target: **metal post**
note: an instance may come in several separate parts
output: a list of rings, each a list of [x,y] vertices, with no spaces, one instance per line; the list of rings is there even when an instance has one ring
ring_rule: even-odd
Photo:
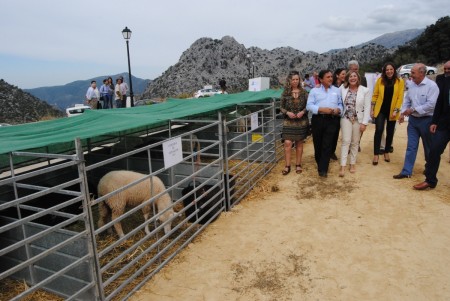
[[[129,42],[130,41],[126,40],[127,49],[128,65],[129,74],[130,92],[130,103],[131,107],[134,107],[134,97],[132,85],[131,72],[130,61],[129,46]]]

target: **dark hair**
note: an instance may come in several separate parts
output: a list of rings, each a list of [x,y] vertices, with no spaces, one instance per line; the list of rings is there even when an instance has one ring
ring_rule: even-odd
[[[385,86],[389,87],[393,86],[398,78],[398,75],[395,66],[392,62],[386,62],[382,68],[382,71],[381,80],[384,85]],[[392,66],[394,70],[393,78],[389,79],[386,74],[386,69],[388,66]]]
[[[309,74],[305,74],[305,79],[310,77],[310,75]]]
[[[324,69],[326,70],[321,70],[318,75],[319,79],[323,79],[324,75],[328,73],[332,73],[332,71],[328,69]]]
[[[282,92],[282,96],[290,96],[292,92],[292,90],[290,82],[293,76],[297,75],[301,81],[301,78],[299,72],[295,70],[291,70],[293,71],[290,71],[287,77],[283,93]],[[300,91],[304,89],[302,87],[299,81],[299,85],[298,88]]]
[[[92,79],[91,84],[96,83],[96,82],[97,81],[93,80]]]
[[[347,70],[344,68],[338,68],[334,71],[333,76],[333,82],[332,84],[336,86],[337,86],[337,82],[338,76],[341,72]]]

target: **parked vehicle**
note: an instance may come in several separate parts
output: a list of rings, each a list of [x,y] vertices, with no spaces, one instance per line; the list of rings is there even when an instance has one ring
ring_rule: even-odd
[[[397,70],[397,72],[400,76],[405,77],[409,77],[411,73],[411,70],[414,65],[415,64],[408,64],[400,66]],[[431,75],[436,73],[437,72],[437,68],[436,67],[426,66],[427,70],[427,75]]]
[[[201,89],[194,93],[194,98],[199,98],[213,96],[217,94],[222,94],[222,92],[221,90],[213,89]]]
[[[75,106],[66,109],[66,113],[67,117],[71,117],[79,115],[83,113],[84,113],[85,110],[90,110],[91,108],[92,107],[82,104],[75,104]]]

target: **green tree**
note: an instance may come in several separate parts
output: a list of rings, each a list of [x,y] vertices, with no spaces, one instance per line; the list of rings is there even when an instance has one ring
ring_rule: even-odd
[[[434,24],[427,27],[424,32],[417,40],[417,53],[422,55],[426,57],[429,64],[433,64],[440,63],[450,58],[450,16],[445,17],[441,18]]]

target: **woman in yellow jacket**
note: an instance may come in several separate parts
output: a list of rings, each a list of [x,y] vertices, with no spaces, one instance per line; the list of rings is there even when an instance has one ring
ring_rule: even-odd
[[[384,129],[385,121],[386,123],[386,139],[385,150],[389,150],[392,144],[396,122],[400,116],[400,110],[402,106],[404,90],[404,81],[398,77],[395,67],[392,63],[386,63],[383,67],[381,77],[377,79],[372,96],[371,111],[371,117],[375,119],[374,152],[373,165],[377,165],[379,160],[381,139]],[[384,152],[384,160],[390,163],[389,152]]]

